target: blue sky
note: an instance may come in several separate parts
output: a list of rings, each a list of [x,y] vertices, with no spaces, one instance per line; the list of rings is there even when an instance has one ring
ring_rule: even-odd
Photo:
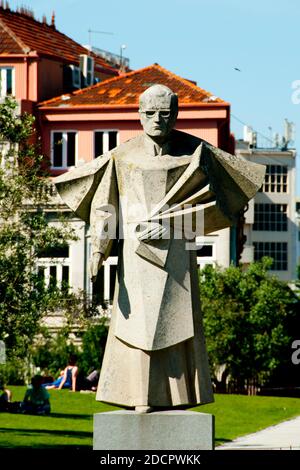
[[[296,123],[296,135],[295,146],[300,152],[300,104],[292,103],[292,83],[300,79],[300,0],[253,0],[249,3],[238,0],[114,0],[110,2],[106,0],[27,0],[17,1],[9,0],[12,10],[21,3],[33,9],[38,20],[45,14],[49,20],[54,9],[57,28],[80,43],[88,44],[88,29],[113,33],[113,35],[92,33],[92,44],[118,54],[123,43],[127,46],[124,55],[130,58],[130,65],[134,70],[156,62],[177,74],[196,81],[198,85],[231,103],[232,116],[231,127],[237,138],[242,137],[242,125],[236,118],[249,125],[267,137],[276,132],[283,134],[284,118]],[[300,184],[298,176],[298,194],[300,194]]]

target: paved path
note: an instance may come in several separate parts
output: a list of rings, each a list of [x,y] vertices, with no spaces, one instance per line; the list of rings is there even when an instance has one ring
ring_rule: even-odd
[[[269,449],[284,450],[300,450],[300,416],[298,417],[267,428],[258,432],[238,438],[229,443],[224,444],[215,448],[218,450],[265,450]]]

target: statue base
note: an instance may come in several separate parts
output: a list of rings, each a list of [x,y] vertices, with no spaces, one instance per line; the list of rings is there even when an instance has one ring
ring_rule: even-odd
[[[177,410],[172,410],[149,413],[139,413],[135,411],[122,410],[118,411],[98,413],[94,415],[94,423],[93,446],[94,450],[214,450],[214,416],[209,414],[191,411]]]

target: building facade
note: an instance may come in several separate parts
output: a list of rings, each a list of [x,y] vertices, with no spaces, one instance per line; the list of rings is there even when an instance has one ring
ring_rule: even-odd
[[[142,132],[138,111],[140,94],[152,84],[159,83],[168,86],[179,95],[179,113],[176,125],[176,129],[192,134],[232,153],[234,141],[230,134],[229,104],[205,91],[191,82],[170,72],[157,64],[151,66],[104,81],[94,86],[43,102],[38,104],[40,127],[42,131],[43,153],[48,156],[51,166],[51,174],[55,176],[91,160]],[[198,240],[198,266],[218,263],[227,267],[230,262],[230,253],[220,248],[230,240],[230,228]],[[107,301],[112,300],[117,261],[117,248],[103,265],[94,291],[101,292],[102,300]],[[87,227],[85,253],[87,257],[84,264],[87,268],[90,249],[88,228]],[[92,287],[86,274],[84,288],[88,293],[92,293]]]
[[[40,101],[80,88],[91,85],[98,81],[118,75],[119,69],[109,63],[104,59],[90,51],[56,29],[54,14],[49,23],[44,17],[42,22],[35,19],[33,13],[23,8],[16,12],[0,3],[0,100],[7,95],[12,95],[18,100],[22,112],[27,111],[31,113],[35,113],[35,104]]]
[[[48,24],[46,17],[41,21],[35,19],[33,13],[27,9],[21,8],[17,11],[13,11],[1,1],[0,6],[0,102],[4,100],[6,96],[13,96],[18,102],[18,113],[29,112],[35,115],[37,126],[39,122],[37,105],[39,101],[89,86],[97,82],[119,75],[119,65],[111,62],[87,49],[56,29],[54,14]],[[54,250],[41,256],[39,260],[39,269],[44,275],[46,285],[54,281],[60,286],[64,281],[70,283],[75,290],[84,289],[86,284],[87,268],[85,264],[86,255],[85,250],[85,225],[81,220],[71,217],[70,222],[79,239],[73,242],[63,250]],[[50,223],[57,223],[58,213],[64,212],[69,214],[69,210],[61,205],[54,195],[52,201],[47,210]],[[2,158],[5,158],[7,144],[0,141],[0,151]],[[71,136],[68,143],[69,152],[72,144]]]
[[[297,275],[299,280],[300,278],[300,197],[298,197],[300,196],[296,197],[296,212],[297,232],[297,249],[296,253],[297,265]]]
[[[297,241],[298,231],[296,217],[296,167],[296,149],[268,148],[255,148],[249,141],[241,140],[236,142],[236,153],[248,160],[266,166],[266,174],[264,183],[261,189],[250,203],[245,215],[244,232],[246,239],[241,259],[242,263],[247,264],[253,261],[259,260],[264,256],[272,257],[274,261],[271,270],[280,280],[289,281],[296,279],[297,273]]]
[[[178,76],[156,64],[137,71],[125,73],[123,61],[121,71],[118,62],[112,63],[107,55],[85,48],[57,30],[54,17],[49,22],[44,18],[42,22],[36,20],[31,12],[23,9],[14,12],[0,3],[0,100],[11,94],[17,99],[21,112],[28,111],[35,114],[38,130],[42,139],[42,151],[49,160],[51,174],[55,176],[89,161],[142,132],[138,111],[138,97],[151,84],[160,83],[170,87],[179,96],[179,114],[176,128],[204,139],[214,145],[233,154],[234,140],[230,133],[230,104],[199,87],[195,83]],[[62,250],[52,250],[39,258],[39,268],[44,275],[45,283],[55,282],[59,285],[66,281],[76,290],[84,290],[91,295],[93,289],[89,279],[89,259],[90,255],[89,228],[86,224],[72,215],[54,192],[48,210],[49,223],[57,223],[58,213],[65,212],[70,218],[70,222],[77,233],[78,239]],[[198,265],[208,264],[230,265],[230,250],[223,247],[230,244],[230,229],[226,229],[198,240]],[[93,291],[100,292],[100,300],[112,300],[117,261],[117,249],[105,263]]]

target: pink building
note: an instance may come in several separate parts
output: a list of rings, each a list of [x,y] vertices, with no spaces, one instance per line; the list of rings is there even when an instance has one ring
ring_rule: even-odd
[[[42,22],[37,21],[29,10],[21,9],[18,13],[4,7],[1,0],[0,5],[0,99],[9,94],[15,96],[21,105],[21,111],[34,111],[34,104],[62,93],[93,84],[97,80],[101,80],[118,75],[118,70],[101,58],[97,56],[56,29],[54,14],[49,25],[44,17]]]
[[[21,111],[34,112],[37,118],[37,125],[42,138],[43,152],[50,158],[52,175],[56,175],[90,160],[141,132],[138,111],[138,97],[145,89],[156,83],[164,84],[177,93],[179,100],[179,115],[176,128],[198,136],[229,152],[234,151],[234,141],[230,133],[230,104],[202,89],[192,82],[175,75],[157,64],[135,71],[120,75],[119,69],[86,49],[56,29],[53,16],[50,25],[44,18],[42,22],[35,20],[29,11],[12,12],[9,8],[4,8],[0,0],[0,100],[7,95],[14,95],[19,102]],[[79,238],[62,252],[42,259],[39,264],[45,275],[45,279],[56,278],[58,285],[63,279],[76,289],[84,289],[89,293],[93,292],[88,273],[89,246],[89,227],[81,220],[71,216],[70,220]],[[220,264],[228,264],[230,258],[221,260],[229,250],[224,249],[224,242],[228,247],[229,230],[207,240],[199,256],[199,264],[213,262],[217,257]],[[113,256],[106,261],[100,273],[96,290],[105,301],[112,298],[115,270],[117,258]],[[68,211],[57,197],[49,207],[49,219],[55,223],[59,210]],[[101,82],[91,86],[96,80]]]
[[[158,83],[166,85],[178,94],[179,102],[179,113],[176,128],[202,138],[213,144],[230,152],[233,152],[233,140],[230,134],[230,107],[228,103],[195,85],[195,84],[176,75],[158,65],[154,65],[107,80],[88,88],[63,95],[38,104],[39,126],[42,132],[43,152],[49,157],[51,164],[51,174],[58,175],[73,167],[87,162],[142,132],[138,111],[139,95],[152,84]],[[213,237],[207,237],[198,260],[199,264],[213,263],[216,258],[227,257],[222,264],[229,265],[229,249],[224,250],[223,243],[229,247],[229,228]],[[117,260],[116,249],[101,269],[94,292],[100,293],[100,300],[112,300]],[[84,251],[87,255],[85,259],[86,271],[90,248],[88,227],[84,227],[86,244]],[[93,291],[87,274],[85,288],[88,293]]]
[[[106,80],[88,88],[69,93],[38,104],[40,129],[41,128],[44,153],[49,156],[53,175],[62,173],[69,168],[91,160],[106,151],[138,134],[142,131],[138,113],[138,99],[140,94],[152,84],[159,83],[168,86],[179,95],[179,114],[176,128],[198,136],[227,151],[232,151],[233,140],[230,135],[230,107],[228,103],[195,85],[195,84],[176,75],[158,65],[154,64],[148,67]]]

